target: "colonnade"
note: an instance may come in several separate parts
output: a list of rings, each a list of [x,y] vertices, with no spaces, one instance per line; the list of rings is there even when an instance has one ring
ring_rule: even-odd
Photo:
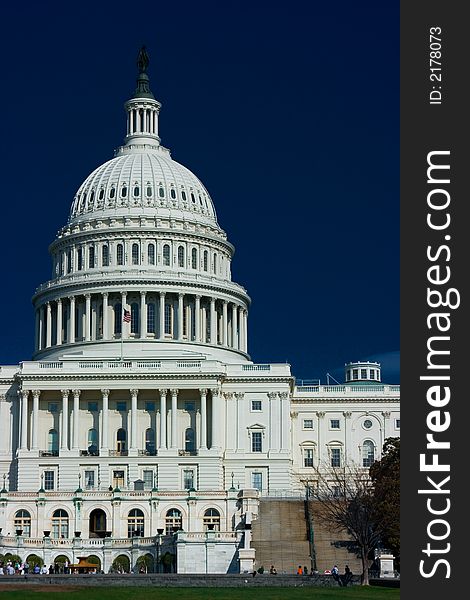
[[[208,424],[210,428],[210,448],[219,450],[222,446],[221,432],[225,417],[224,399],[219,397],[219,388],[209,389],[203,388],[198,390],[199,398],[199,450],[209,449]],[[178,430],[178,397],[180,389],[156,389],[159,402],[155,407],[155,413],[159,413],[158,451],[174,450],[179,452],[181,436]],[[80,398],[82,389],[62,389],[61,394],[61,411],[59,411],[59,429],[60,451],[80,451]],[[39,403],[41,390],[20,390],[20,400],[19,441],[21,450],[44,450],[39,443]],[[142,433],[138,429],[138,389],[129,389],[131,404],[127,416],[131,426],[126,428],[129,435],[129,455],[136,455],[145,448],[139,448]],[[109,421],[109,399],[111,391],[107,389],[100,389],[101,401],[100,453],[105,455],[116,446],[113,442],[110,448]],[[209,395],[211,400],[211,423],[208,422],[208,399]],[[28,425],[31,421],[31,436],[28,435]],[[72,395],[72,407],[70,412],[69,399]],[[32,396],[32,407],[30,408],[30,396]],[[170,421],[168,431],[166,424]]]
[[[36,340],[35,347],[37,351],[53,346],[84,341],[127,339],[131,338],[188,341],[221,346],[247,352],[247,310],[244,306],[222,299],[192,294],[165,292],[114,292],[104,292],[93,294],[88,293],[46,302],[36,309]],[[115,313],[125,307],[131,311],[134,306],[130,324],[122,322],[122,315]]]

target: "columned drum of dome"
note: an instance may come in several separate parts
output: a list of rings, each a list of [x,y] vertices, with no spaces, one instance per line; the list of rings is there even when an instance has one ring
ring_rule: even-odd
[[[114,158],[95,169],[80,186],[72,202],[69,219],[49,248],[52,258],[52,278],[38,288],[33,298],[36,313],[35,358],[54,358],[69,352],[100,351],[111,357],[166,351],[200,354],[229,362],[248,360],[247,317],[250,300],[244,288],[231,280],[231,262],[234,250],[218,223],[213,201],[204,185],[192,172],[172,159],[169,150],[161,145],[158,133],[158,119],[161,106],[150,90],[147,72],[148,61],[140,58],[136,92],[126,103],[127,125],[124,144],[116,150]],[[123,320],[124,310],[130,313],[129,322]]]

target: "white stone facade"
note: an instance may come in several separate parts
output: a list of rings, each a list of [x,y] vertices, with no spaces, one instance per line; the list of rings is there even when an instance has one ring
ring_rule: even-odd
[[[126,105],[128,121],[125,145],[116,151],[116,157],[94,171],[81,186],[72,203],[69,221],[50,247],[53,265],[52,279],[39,287],[33,297],[36,319],[34,360],[0,368],[0,474],[4,480],[0,497],[0,553],[37,554],[50,564],[61,554],[72,564],[81,556],[96,555],[107,572],[117,556],[126,555],[132,568],[139,556],[151,555],[155,568],[163,570],[162,555],[177,555],[178,572],[226,572],[253,559],[248,537],[243,531],[244,522],[256,515],[256,495],[286,495],[300,493],[318,465],[340,466],[352,462],[364,467],[380,455],[384,438],[399,435],[399,386],[380,384],[380,364],[360,363],[346,365],[347,384],[331,386],[296,386],[288,364],[253,364],[248,354],[248,311],[250,300],[244,288],[230,280],[233,248],[217,221],[214,205],[202,183],[184,167],[173,161],[158,137],[159,104],[150,92],[146,73],[141,64],[136,94]]]

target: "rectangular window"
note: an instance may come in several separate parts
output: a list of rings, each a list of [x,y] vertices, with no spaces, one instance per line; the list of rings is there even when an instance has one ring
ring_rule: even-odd
[[[183,472],[183,488],[187,490],[191,488],[194,488],[194,470],[190,469],[185,469]]]
[[[48,411],[52,413],[57,413],[58,411],[58,405],[57,403],[49,402],[48,405]]]
[[[116,410],[119,412],[126,412],[127,410],[127,403],[124,401],[120,401],[116,402]]]
[[[341,465],[341,449],[339,448],[332,448],[331,451],[331,466],[334,467],[340,467]]]
[[[358,369],[353,369],[353,380],[357,380],[358,378]]]
[[[149,303],[147,307],[147,332],[155,334],[156,330],[155,313],[155,304],[153,303]]]
[[[367,379],[367,369],[361,369],[361,379]]]
[[[395,427],[396,429],[400,429],[400,419],[395,419]]]
[[[149,490],[153,489],[154,476],[154,472],[151,470],[144,470],[143,473],[144,489]]]
[[[257,490],[262,491],[262,483],[263,485],[262,477],[262,473],[260,472],[253,472],[252,475],[252,487]]]
[[[330,422],[330,429],[340,429],[340,423],[339,419],[331,419]]]
[[[116,470],[114,471],[113,472],[113,487],[117,487],[121,488],[124,487],[124,477],[125,475],[124,470]]]
[[[164,330],[166,335],[171,335],[172,333],[172,306],[169,304],[165,304],[164,317]]]
[[[95,471],[93,470],[87,470],[84,472],[85,488],[86,489],[90,489],[94,488],[95,484]]]
[[[54,471],[44,471],[44,489],[47,490],[54,490],[54,475],[55,475]]]
[[[313,449],[305,449],[304,452],[304,467],[313,467]]]
[[[88,402],[88,411],[91,412],[98,412],[98,402]]]
[[[151,401],[147,401],[146,403],[145,401],[145,411],[150,412],[154,412],[155,410],[155,402]]]
[[[370,369],[370,379],[375,379],[375,369]]]
[[[313,429],[313,419],[304,419],[303,422],[303,429]]]
[[[252,432],[252,452],[262,452],[262,433],[260,432]]]
[[[252,400],[251,405],[251,410],[257,412],[262,411],[262,404],[261,400]]]

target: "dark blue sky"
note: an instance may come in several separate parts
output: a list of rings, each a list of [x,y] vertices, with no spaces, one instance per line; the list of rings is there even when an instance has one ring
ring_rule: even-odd
[[[13,364],[31,357],[34,330],[31,297],[37,285],[51,277],[48,247],[67,218],[74,192],[89,173],[111,157],[125,134],[124,102],[134,93],[136,72],[135,62],[139,46],[146,44],[150,57],[151,88],[162,106],[159,129],[163,145],[171,149],[173,158],[194,171],[207,187],[215,203],[219,220],[236,249],[233,265],[233,279],[246,287],[253,301],[249,315],[249,350],[255,362],[289,362],[296,377],[325,379],[327,371],[341,381],[343,363],[360,359],[382,359],[384,380],[399,382],[399,2],[311,2],[294,0],[289,2],[79,2],[10,3],[2,8],[0,47],[2,78],[2,222],[0,238],[2,261],[0,364]]]

